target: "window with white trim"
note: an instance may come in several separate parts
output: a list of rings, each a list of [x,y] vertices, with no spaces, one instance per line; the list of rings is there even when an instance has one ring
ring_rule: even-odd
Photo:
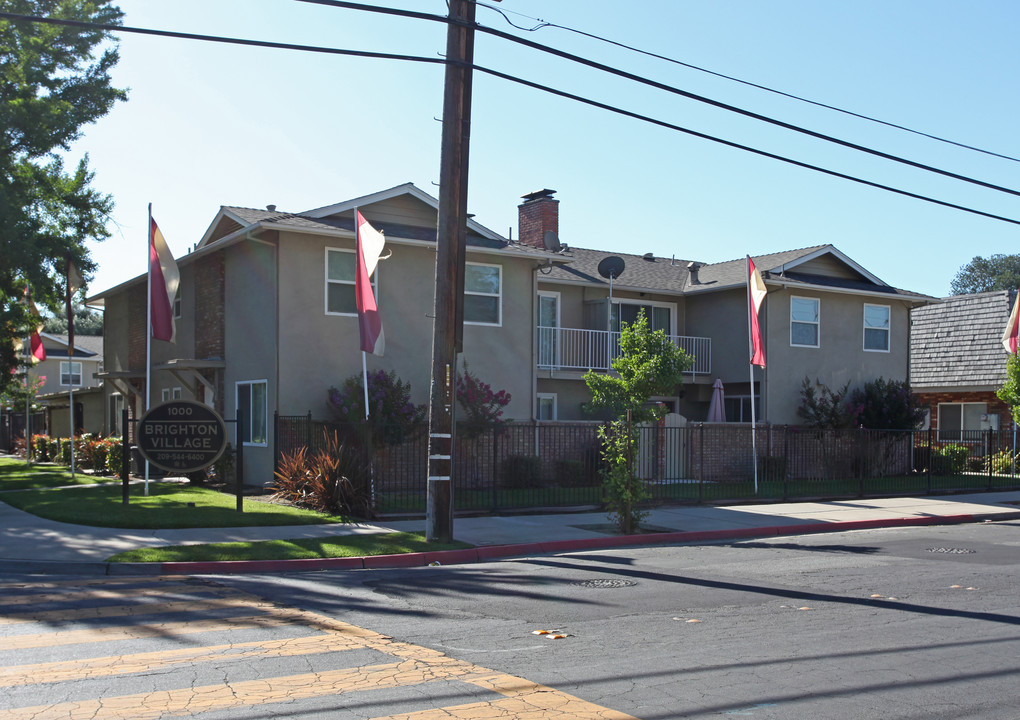
[[[982,428],[982,421],[985,417],[987,412],[987,403],[939,403],[938,408],[938,440],[943,441],[951,441],[976,440],[975,436]]]
[[[82,362],[62,361],[60,364],[60,385],[64,387],[80,387],[82,384]]]
[[[352,249],[325,248],[325,314],[330,315],[357,315],[356,293],[355,289],[357,253]],[[372,277],[373,292],[378,305],[378,283],[379,269],[377,268]]]
[[[501,325],[501,311],[502,269],[500,265],[476,263],[466,263],[464,281],[464,323],[480,325]]]
[[[237,407],[242,424],[241,442],[245,445],[266,446],[268,441],[268,411],[267,398],[268,382],[265,380],[240,382],[236,383]]]
[[[621,332],[621,322],[629,325],[635,323],[639,314],[642,310],[649,326],[652,331],[662,330],[668,335],[675,335],[674,321],[676,304],[653,301],[645,301],[621,299],[615,299],[611,308],[611,328],[613,332]]]
[[[889,352],[890,348],[890,307],[885,305],[864,304],[864,351]]]
[[[557,420],[557,393],[537,393],[537,420]]]
[[[819,347],[820,303],[819,299],[791,296],[791,312],[790,316],[791,332],[790,340],[791,346],[810,347]]]
[[[726,422],[750,423],[752,418],[751,396],[733,395],[726,395],[724,398],[724,405],[726,413]],[[754,409],[756,417],[760,417],[760,396],[754,395]]]

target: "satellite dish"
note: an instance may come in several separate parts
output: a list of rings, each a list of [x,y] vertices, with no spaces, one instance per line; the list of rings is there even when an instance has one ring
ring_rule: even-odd
[[[604,278],[612,280],[619,277],[625,269],[625,262],[621,257],[615,256],[609,256],[600,261],[597,269],[599,274]]]
[[[545,249],[551,252],[559,252],[562,248],[562,247],[557,234],[553,231],[545,231],[543,238]]]

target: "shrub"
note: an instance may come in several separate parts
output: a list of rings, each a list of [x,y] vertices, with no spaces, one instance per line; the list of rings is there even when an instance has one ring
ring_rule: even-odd
[[[368,374],[368,388],[369,418],[365,420],[365,395],[362,374],[355,374],[347,378],[339,388],[331,387],[328,392],[327,403],[341,422],[370,426],[373,444],[400,444],[413,428],[426,418],[427,406],[413,404],[410,399],[410,385],[400,380],[395,373],[381,370]]]
[[[1012,452],[1008,450],[1004,450],[992,456],[992,468],[993,472],[1001,474],[1010,474],[1015,472],[1017,467],[1020,467],[1020,452],[1014,457]]]
[[[588,472],[586,472],[585,465],[581,460],[561,459],[553,461],[554,473],[557,483],[562,487],[569,488],[590,486],[594,484],[594,480]]]
[[[95,470],[95,461],[93,457],[94,441],[94,436],[88,433],[84,433],[73,438],[74,446],[75,465],[81,469],[90,469]]]
[[[344,517],[367,517],[371,515],[371,495],[368,490],[370,471],[357,449],[341,443],[338,434],[324,432],[324,447],[310,454],[305,446],[293,453],[285,453],[274,476],[274,481],[270,488],[273,492],[271,499],[286,502],[293,505]]]
[[[494,392],[489,384],[483,382],[476,376],[470,373],[465,363],[465,370],[457,379],[456,393],[458,404],[466,411],[458,424],[461,435],[467,439],[476,439],[490,430],[497,430],[507,422],[502,416],[505,407],[511,400],[511,395],[505,390]]]
[[[939,474],[958,474],[965,471],[970,453],[969,448],[959,445],[952,444],[932,449],[932,472]]]
[[[107,460],[107,472],[118,477],[121,475],[123,464],[123,444],[121,438],[115,438],[111,437],[106,440],[108,445]]]
[[[847,428],[853,426],[853,418],[846,404],[846,399],[849,389],[849,381],[840,389],[833,391],[827,386],[817,381],[814,386],[806,376],[802,382],[801,399],[797,413],[807,426],[820,429],[830,429]]]
[[[541,459],[535,455],[510,455],[501,462],[501,470],[504,487],[514,489],[536,488],[541,486]]]
[[[106,474],[108,465],[108,459],[112,442],[108,439],[102,438],[97,438],[89,441],[89,451],[92,463],[91,469],[97,474]]]
[[[909,430],[917,428],[924,419],[926,408],[911,391],[908,384],[902,381],[886,380],[880,377],[876,380],[865,383],[863,388],[856,389],[852,392],[848,401],[849,408],[854,426],[878,430]]]
[[[68,438],[60,438],[59,441],[60,445],[59,458],[58,462],[69,467],[71,463],[71,457],[72,439]]]
[[[60,454],[60,438],[49,438],[46,443],[47,453],[48,462],[58,462]]]
[[[49,445],[49,437],[42,434],[37,434],[32,436],[33,451],[35,456],[36,461],[43,462],[49,461],[49,455],[48,451]]]

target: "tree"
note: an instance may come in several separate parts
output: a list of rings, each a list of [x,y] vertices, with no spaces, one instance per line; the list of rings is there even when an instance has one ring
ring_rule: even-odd
[[[951,283],[951,292],[955,295],[1014,289],[1020,287],[1020,254],[1007,255],[1003,254],[994,254],[987,258],[975,257],[958,271]]]
[[[1006,380],[1003,386],[996,393],[999,398],[1010,407],[1014,422],[1020,424],[1020,353],[1012,353],[1007,362]]]
[[[106,115],[117,101],[126,98],[125,90],[114,88],[109,74],[119,57],[109,31],[0,18],[0,258],[0,378],[8,378],[15,365],[14,340],[27,334],[29,327],[27,310],[20,302],[25,286],[30,287],[35,301],[55,311],[64,301],[66,260],[72,260],[86,279],[96,268],[85,245],[88,239],[102,240],[109,236],[106,223],[113,206],[112,199],[94,189],[87,155],[68,171],[59,152],[69,150],[71,143],[80,137],[83,127]],[[0,0],[0,8],[8,12],[108,25],[121,23],[122,12],[108,0]]]
[[[84,306],[74,303],[72,309],[74,316],[75,336],[101,336],[103,332],[103,325],[104,317],[101,313],[95,312]],[[55,334],[67,334],[68,328],[66,306],[56,310],[54,316],[45,318],[43,330],[48,333]]]
[[[647,487],[634,473],[634,461],[637,430],[633,423],[659,419],[665,411],[648,403],[655,395],[673,395],[682,383],[682,374],[693,365],[694,359],[670,340],[663,330],[651,331],[642,310],[634,323],[621,325],[620,355],[611,362],[617,376],[589,371],[583,378],[593,398],[586,408],[591,413],[605,408],[617,415],[618,419],[599,429],[604,463],[603,482],[611,518],[615,518],[621,532],[628,534],[635,531],[646,513],[639,510],[639,503],[648,497]]]
[[[853,417],[846,401],[849,391],[849,381],[841,388],[834,391],[818,380],[814,385],[806,376],[802,382],[801,399],[797,412],[807,426],[819,429],[834,429],[847,428],[853,426]]]

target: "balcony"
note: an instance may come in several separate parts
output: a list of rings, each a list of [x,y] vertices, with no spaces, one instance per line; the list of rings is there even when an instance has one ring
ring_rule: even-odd
[[[538,327],[538,368],[543,370],[598,371],[608,371],[612,360],[620,355],[620,333],[602,330]],[[695,362],[686,373],[696,375],[711,374],[711,338],[670,335],[670,340],[694,358]]]

